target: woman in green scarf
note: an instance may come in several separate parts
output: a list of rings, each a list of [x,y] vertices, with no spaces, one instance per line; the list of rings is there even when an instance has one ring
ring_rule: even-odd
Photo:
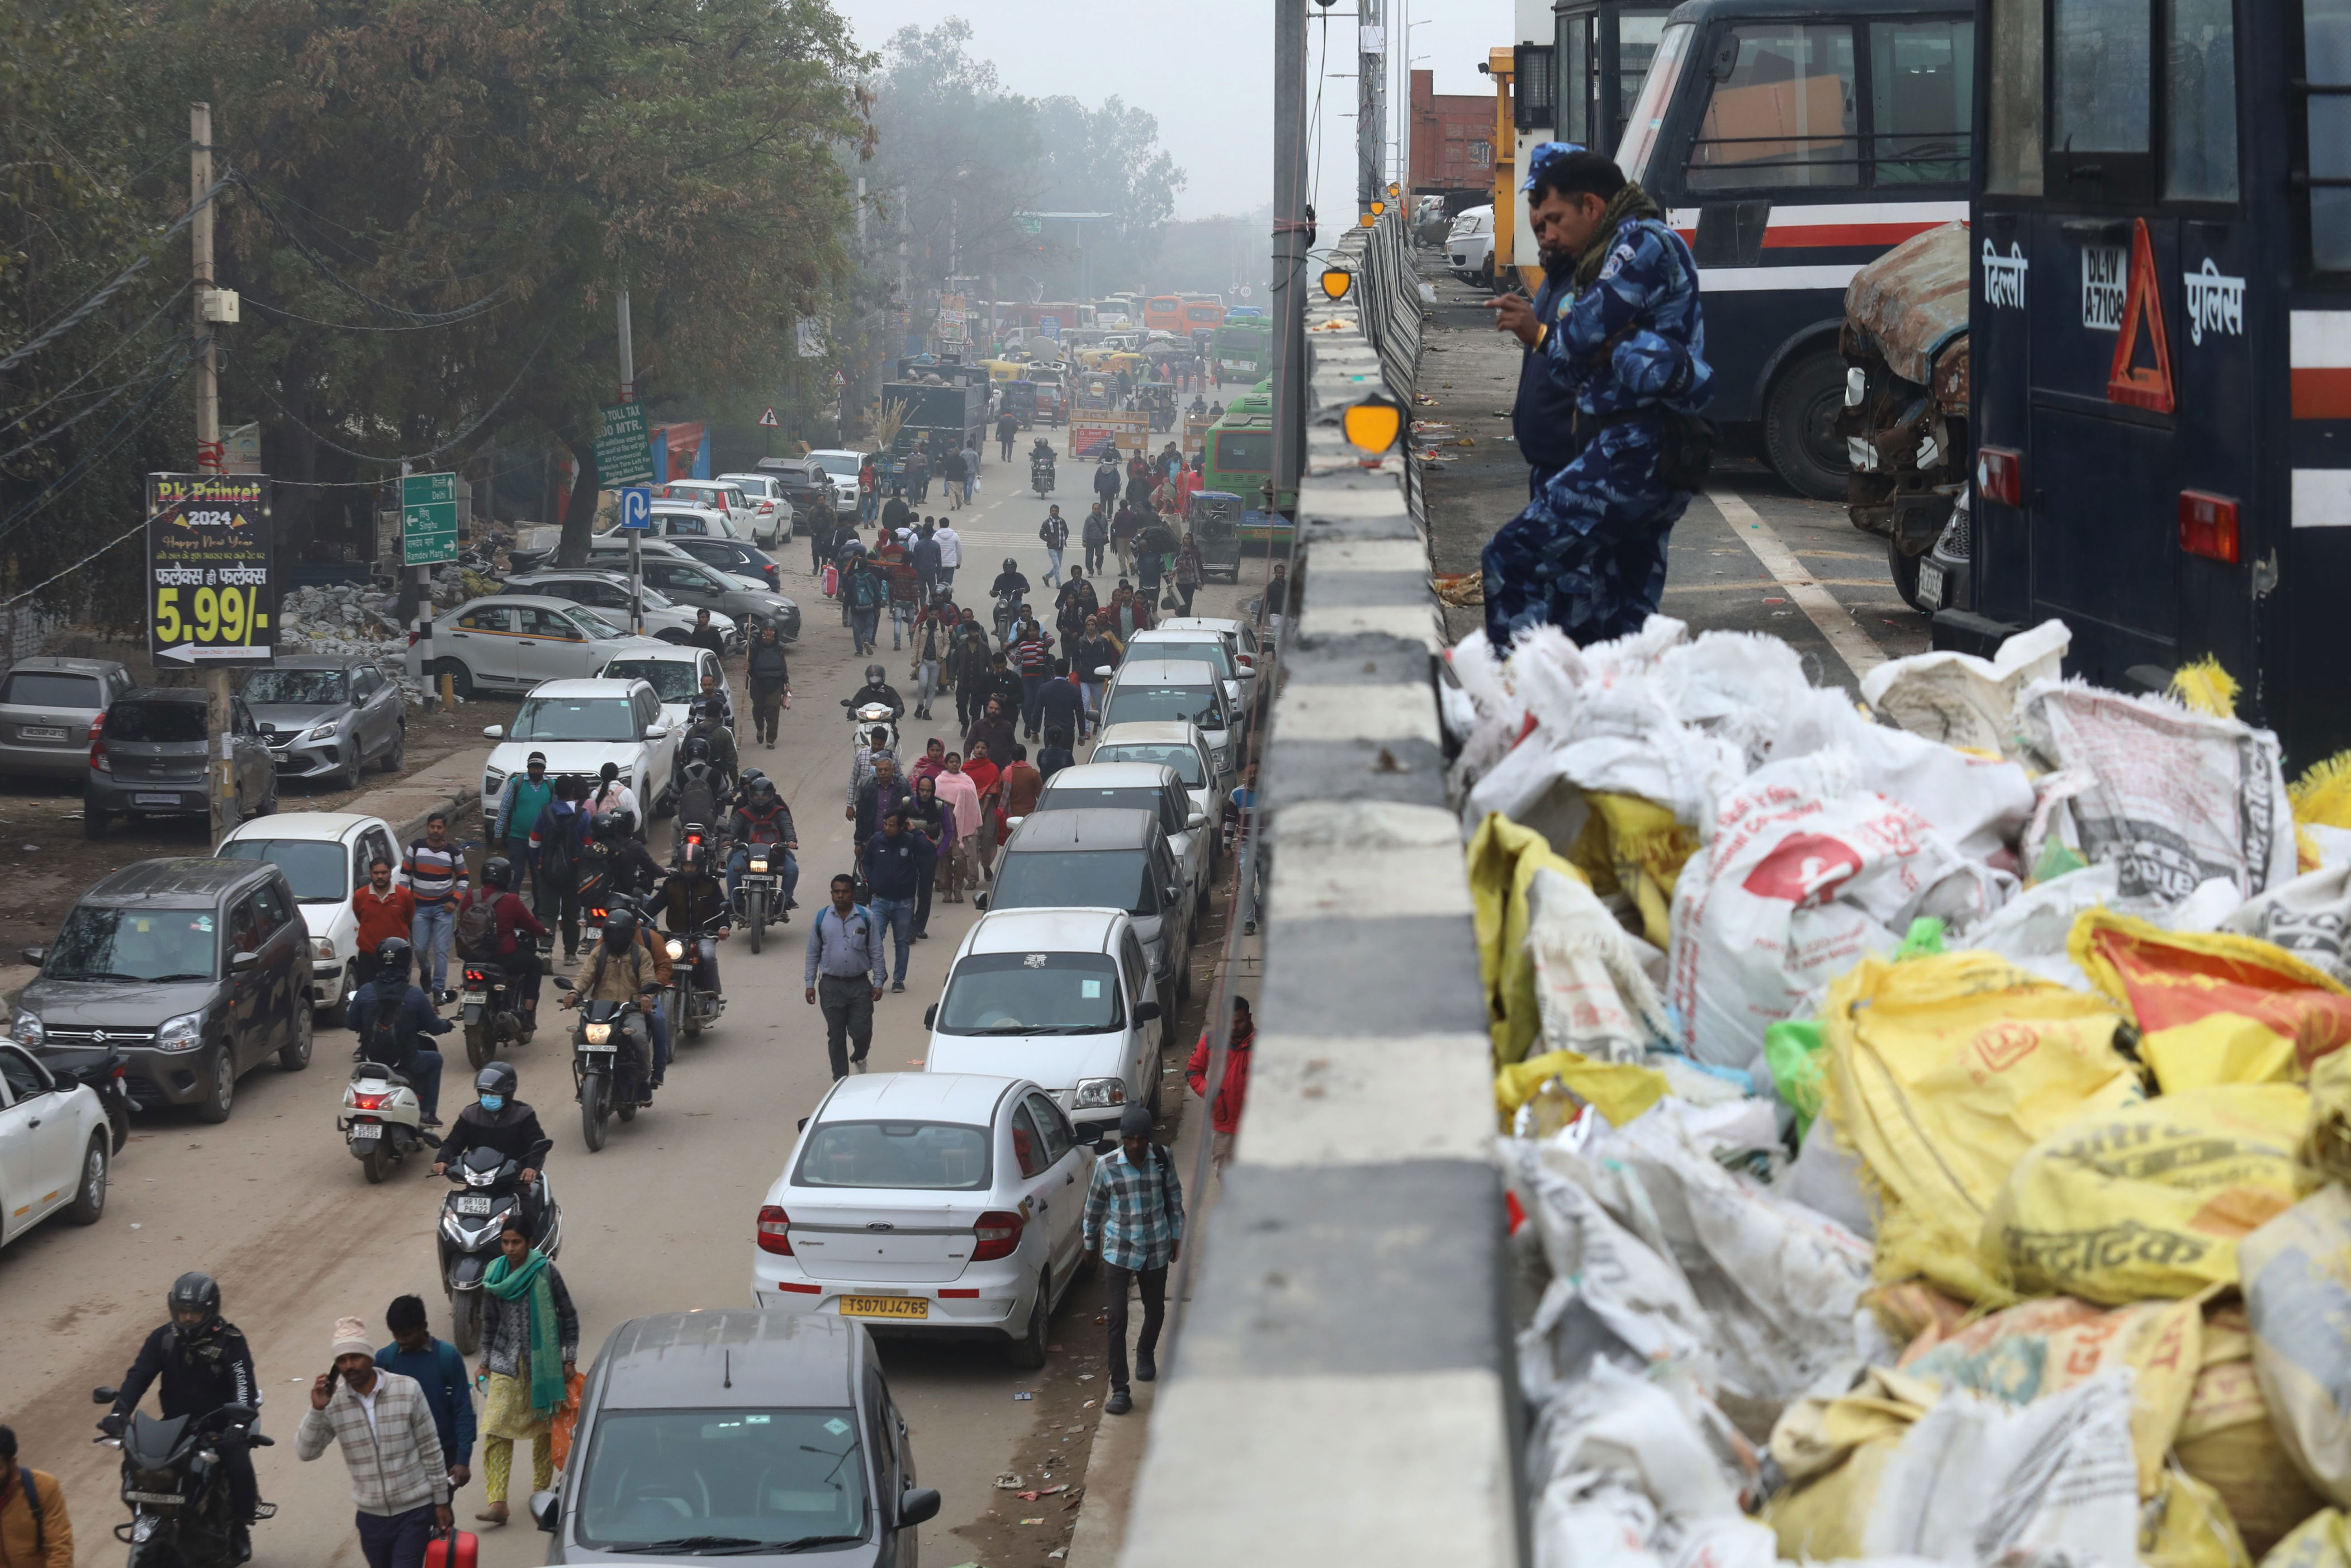
[[[514,1442],[528,1438],[532,1445],[534,1490],[548,1490],[553,1482],[550,1421],[563,1405],[569,1380],[575,1371],[580,1333],[578,1314],[559,1272],[546,1256],[537,1251],[518,1223],[510,1223],[500,1235],[502,1256],[493,1260],[484,1275],[485,1308],[480,1380],[486,1391],[481,1422],[487,1509],[475,1516],[479,1521],[502,1526],[509,1518],[507,1500]]]

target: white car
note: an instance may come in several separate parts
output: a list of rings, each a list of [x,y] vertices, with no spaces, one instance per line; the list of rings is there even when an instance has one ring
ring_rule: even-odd
[[[739,487],[753,510],[749,526],[753,543],[770,549],[790,541],[794,536],[794,511],[783,480],[774,474],[737,473],[720,476],[721,481]]]
[[[1216,827],[1194,803],[1179,772],[1166,763],[1096,759],[1058,770],[1044,785],[1033,812],[1093,808],[1149,810],[1156,813],[1173,855],[1192,894],[1195,912],[1206,911],[1215,878]]]
[[[1207,831],[1217,838],[1211,862],[1221,859],[1222,814],[1228,789],[1215,767],[1213,750],[1198,727],[1186,721],[1135,721],[1117,724],[1100,732],[1087,761],[1092,764],[1121,762],[1165,764],[1175,768],[1182,780],[1193,810],[1203,817]]]
[[[658,653],[633,653],[613,660],[596,674],[604,679],[643,680],[653,686],[660,702],[663,719],[671,730],[681,732],[690,723],[689,706],[701,689],[700,683],[705,673],[718,676],[720,692],[726,692],[726,675],[718,657],[706,648],[678,646]]]
[[[528,691],[546,681],[589,676],[620,653],[668,645],[655,639],[635,637],[600,611],[551,596],[502,594],[468,601],[437,616],[433,623],[431,665],[425,665],[423,643],[413,640],[405,653],[404,668],[411,679],[451,675],[457,696],[470,698],[478,691]]]
[[[1193,722],[1209,742],[1215,773],[1228,787],[1237,769],[1235,736],[1238,726],[1225,683],[1213,664],[1196,658],[1177,659],[1130,656],[1116,668],[1102,697],[1101,723],[1105,727],[1141,720]]]
[[[613,570],[600,563],[597,569],[548,569],[510,576],[501,588],[504,594],[528,594],[566,599],[588,606],[625,630],[629,618],[626,570]],[[643,609],[644,635],[681,643],[696,630],[698,607],[682,607],[648,584],[643,587],[639,597]],[[711,623],[723,638],[732,638],[736,624],[732,618],[714,612]]]
[[[656,500],[651,509],[649,529],[640,531],[648,539],[679,537],[701,537],[748,541],[747,528],[738,528],[728,509],[682,497],[675,500]],[[626,540],[630,534],[616,519],[597,532],[597,540]]]
[[[866,454],[850,449],[823,449],[810,452],[808,455],[831,480],[834,489],[834,507],[837,514],[852,517],[859,503],[858,476]]]
[[[1464,281],[1491,287],[1494,281],[1492,225],[1495,212],[1491,204],[1466,209],[1457,215],[1445,242],[1447,265],[1456,277]]]
[[[729,478],[711,479],[683,479],[656,483],[651,487],[655,504],[665,502],[683,503],[720,512],[729,519],[733,537],[749,539],[754,533],[757,510],[744,488]]]
[[[1015,1365],[1032,1371],[1047,1364],[1051,1309],[1078,1278],[1083,1250],[1081,1219],[1096,1150],[1079,1140],[1059,1105],[1033,1082],[1009,1076],[895,1071],[838,1080],[802,1127],[784,1170],[768,1190],[757,1221],[751,1294],[758,1308],[858,1319],[875,1331],[1005,1339]]]
[[[217,857],[267,861],[280,867],[295,896],[312,944],[311,998],[319,1027],[338,1028],[345,1025],[349,1002],[356,988],[350,964],[357,946],[357,920],[351,895],[368,882],[370,863],[381,856],[397,871],[402,860],[392,827],[380,817],[343,812],[284,812],[246,821],[229,833],[215,852]]]
[[[617,765],[620,778],[632,790],[648,820],[663,809],[669,792],[679,733],[663,721],[662,705],[652,685],[645,681],[590,678],[547,682],[531,691],[518,707],[512,726],[486,726],[483,735],[497,743],[484,766],[480,796],[486,802],[496,802],[509,776],[525,768],[531,752],[544,752],[549,774],[596,780],[606,761]]]
[[[86,1084],[51,1071],[13,1040],[0,1040],[0,1245],[19,1239],[49,1215],[61,1212],[78,1224],[95,1224],[103,1214],[112,1153],[111,1134],[99,1093]]]
[[[1242,664],[1231,643],[1223,634],[1212,630],[1186,630],[1157,627],[1136,632],[1127,644],[1126,659],[1200,660],[1214,664],[1224,685],[1227,701],[1238,719],[1253,713],[1258,683],[1255,666]]]

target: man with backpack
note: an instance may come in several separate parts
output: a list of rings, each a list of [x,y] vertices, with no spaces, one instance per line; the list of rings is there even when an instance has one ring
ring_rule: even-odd
[[[881,998],[888,975],[880,932],[871,911],[854,903],[855,878],[844,873],[831,879],[830,905],[812,923],[805,957],[805,1000],[820,1007],[827,1027],[827,1048],[834,1080],[847,1076],[852,1066],[862,1072],[871,1044],[873,1004]]]
[[[492,839],[518,867],[528,872],[537,865],[529,840],[533,828],[554,798],[554,785],[548,776],[546,753],[536,750],[528,755],[525,771],[509,777],[498,797],[492,826]]]
[[[453,1020],[437,1016],[425,991],[410,981],[410,943],[392,937],[379,947],[377,975],[356,993],[349,1009],[360,1059],[384,1066],[408,1081],[417,1091],[423,1126],[438,1126],[437,1103],[444,1066],[443,1055],[424,1039],[450,1032],[455,1026]]]
[[[511,888],[513,863],[501,854],[486,860],[482,870],[482,887],[467,894],[459,905],[453,927],[458,955],[473,962],[496,962],[514,979],[524,980],[519,1012],[523,1040],[533,1035],[542,968],[538,956],[536,939],[547,935],[546,929]]]
[[[752,780],[736,805],[728,826],[733,846],[726,867],[727,896],[731,906],[747,870],[754,847],[765,848],[771,856],[780,852],[782,862],[778,870],[785,899],[779,914],[788,920],[789,910],[798,906],[794,895],[799,869],[793,852],[798,847],[796,828],[789,809],[772,780],[763,776]]]
[[[1049,585],[1056,583],[1061,570],[1063,557],[1069,539],[1069,528],[1058,503],[1050,506],[1049,516],[1040,526],[1039,536],[1045,545],[1049,555],[1049,566],[1043,576],[1043,581]]]
[[[538,913],[543,924],[560,927],[566,964],[575,960],[580,940],[579,865],[586,842],[589,816],[580,804],[584,787],[580,779],[569,775],[558,779],[554,799],[543,811],[531,832],[529,842],[537,857]]]
[[[17,1438],[12,1428],[0,1426],[0,1563],[34,1568],[73,1568],[75,1555],[71,1523],[63,1493],[53,1475],[24,1467],[18,1460]]]
[[[850,613],[855,655],[862,656],[874,650],[878,643],[878,622],[888,596],[888,583],[883,570],[868,558],[861,556],[851,560],[841,591]]]

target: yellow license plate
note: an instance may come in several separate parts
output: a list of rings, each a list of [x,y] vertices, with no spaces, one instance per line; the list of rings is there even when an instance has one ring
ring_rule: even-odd
[[[883,1296],[842,1296],[840,1302],[841,1314],[882,1318],[922,1320],[927,1317],[929,1302],[928,1298]]]

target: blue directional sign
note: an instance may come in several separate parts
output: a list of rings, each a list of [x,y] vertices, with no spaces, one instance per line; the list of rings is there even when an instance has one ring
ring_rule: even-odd
[[[1058,316],[1048,314],[1040,317],[1039,324],[1040,334],[1050,340],[1058,340],[1061,337],[1061,324]]]
[[[621,528],[629,530],[647,531],[652,528],[651,510],[652,492],[650,486],[628,486],[620,490],[621,507]]]

